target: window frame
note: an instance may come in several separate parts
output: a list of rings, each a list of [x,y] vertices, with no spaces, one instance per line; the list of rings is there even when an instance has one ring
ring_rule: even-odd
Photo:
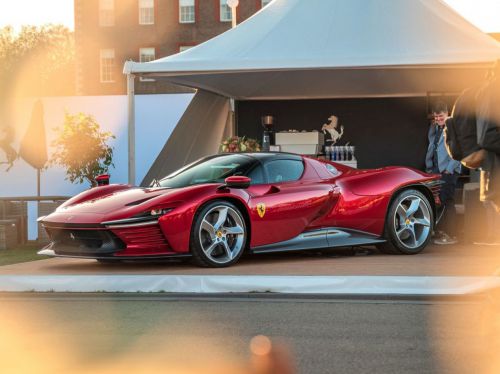
[[[219,22],[223,23],[232,22],[232,12],[231,8],[227,5],[227,0],[219,0]],[[229,18],[228,19],[224,19],[222,18],[223,14],[229,14]],[[229,12],[223,12],[222,7],[223,9],[223,6],[227,7],[228,10],[229,8]]]
[[[197,45],[195,44],[179,44],[178,47],[178,53],[183,52],[192,48]]]
[[[100,83],[115,83],[114,70],[116,66],[115,62],[116,58],[116,53],[114,48],[103,48],[99,50],[99,60],[100,66],[99,71],[100,79]],[[113,56],[112,58],[108,57],[103,57],[104,53],[112,51]],[[113,62],[108,65],[103,64],[105,60],[110,60]],[[110,79],[104,79],[105,75],[109,75]],[[103,69],[109,69],[105,73]]]
[[[139,61],[142,63],[152,61],[156,59],[156,49],[153,47],[140,47],[139,50]],[[152,58],[151,60],[146,60],[148,61],[142,60],[143,53],[141,52],[144,50],[151,50],[153,51]],[[141,76],[140,79],[141,82],[153,82],[156,80],[151,78],[146,78]]]
[[[115,26],[115,0],[99,0],[98,4],[99,18],[99,26],[102,27],[111,27]],[[107,4],[111,4],[112,5],[108,8],[107,6],[102,6]]]
[[[155,0],[138,0],[138,21],[139,25],[154,25],[155,23]],[[152,10],[150,15],[148,12],[148,16],[151,16],[152,20],[143,21],[143,17],[144,13],[142,11],[145,10]],[[151,6],[141,6],[143,2],[151,3],[153,5]],[[146,18],[145,15],[144,18]]]
[[[179,23],[182,24],[191,24],[196,23],[196,1],[198,0],[178,0],[179,14]],[[184,8],[188,7],[190,8],[192,7],[192,20],[182,20],[182,10],[183,6]],[[181,5],[182,1],[192,1],[192,6],[191,5],[187,6],[185,5]]]

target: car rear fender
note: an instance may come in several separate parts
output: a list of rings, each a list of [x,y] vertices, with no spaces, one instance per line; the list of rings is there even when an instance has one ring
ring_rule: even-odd
[[[438,179],[438,177],[433,175],[427,174],[415,169],[403,167],[386,167],[386,168],[367,170],[359,170],[355,172],[348,173],[345,177],[341,177],[342,183],[345,186],[353,193],[360,196],[369,196],[392,195],[399,189],[409,185],[416,185],[428,181]]]
[[[434,221],[434,227],[438,221],[438,205],[436,202],[436,197],[431,187],[433,185],[432,180],[429,182],[415,183],[402,186],[396,190],[394,192],[389,202],[388,207],[392,204],[397,195],[406,190],[413,189],[417,190],[425,195],[431,205],[433,211]],[[387,208],[386,216],[387,218],[388,210]]]

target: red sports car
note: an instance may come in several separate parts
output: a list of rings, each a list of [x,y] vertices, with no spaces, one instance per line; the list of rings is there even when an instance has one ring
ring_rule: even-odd
[[[108,185],[92,188],[68,200],[53,213],[40,219],[52,242],[38,253],[45,255],[90,258],[105,262],[136,259],[153,259],[190,256],[199,266],[222,267],[234,264],[245,251],[256,253],[327,248],[375,244],[383,252],[395,254],[416,254],[423,250],[430,238],[439,204],[439,177],[404,167],[388,167],[370,170],[358,170],[339,164],[287,153],[238,153],[210,156],[193,163],[158,181],[148,189],[126,185]]]

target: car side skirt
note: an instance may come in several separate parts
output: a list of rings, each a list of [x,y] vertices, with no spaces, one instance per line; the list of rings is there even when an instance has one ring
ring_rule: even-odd
[[[367,245],[385,242],[385,239],[373,234],[361,231],[343,228],[338,228],[333,227],[314,230],[305,232],[292,239],[281,242],[251,248],[252,253],[264,253],[288,251],[314,249],[340,247],[352,246]]]

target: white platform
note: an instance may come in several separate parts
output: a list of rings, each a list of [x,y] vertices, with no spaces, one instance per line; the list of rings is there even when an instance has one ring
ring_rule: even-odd
[[[0,275],[0,292],[157,292],[180,293],[267,293],[305,294],[396,295],[464,295],[480,292],[500,286],[500,277],[450,277],[428,276],[254,276],[174,275]]]

